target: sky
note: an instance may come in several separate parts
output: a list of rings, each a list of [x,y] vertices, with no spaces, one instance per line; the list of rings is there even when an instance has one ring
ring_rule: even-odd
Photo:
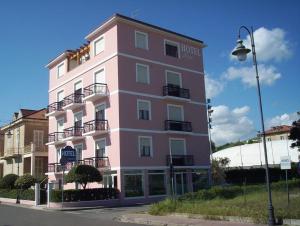
[[[12,0],[0,2],[0,74],[1,78],[0,89],[1,106],[0,111],[0,125],[10,121],[13,113],[21,108],[38,109],[46,107],[48,103],[48,70],[44,67],[49,61],[67,49],[75,49],[85,42],[84,37],[113,14],[119,13],[205,41],[207,46],[204,50],[204,60],[206,87],[207,96],[211,98],[214,111],[212,115],[213,120],[212,139],[219,145],[229,142],[246,139],[255,135],[256,131],[261,130],[256,86],[251,55],[249,55],[247,61],[242,63],[231,57],[230,54],[236,44],[239,26],[244,25],[249,28],[253,25],[262,95],[266,128],[283,124],[289,124],[298,117],[296,112],[300,111],[299,89],[300,81],[299,69],[300,61],[299,53],[300,27],[300,1],[293,0],[256,0],[245,2],[229,0],[225,1],[210,0],[160,1],[156,0],[148,1],[127,0],[93,1],[31,0],[21,1]],[[249,48],[249,37],[245,30],[241,30],[241,38]]]

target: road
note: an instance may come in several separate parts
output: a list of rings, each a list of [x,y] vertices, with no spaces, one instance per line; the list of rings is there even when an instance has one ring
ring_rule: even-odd
[[[52,211],[36,209],[31,209],[18,206],[6,205],[0,204],[0,226],[101,226],[124,226],[133,225],[132,223],[128,224],[115,221],[114,218],[126,213],[141,211],[148,207],[129,207],[107,208],[96,209],[75,211]]]

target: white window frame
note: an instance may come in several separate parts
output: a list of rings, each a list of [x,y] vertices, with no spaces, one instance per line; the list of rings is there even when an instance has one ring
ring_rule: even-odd
[[[180,140],[184,142],[184,154],[185,156],[187,152],[186,151],[186,139],[184,138],[169,138],[169,154],[172,154],[171,145],[172,140]]]
[[[139,109],[140,111],[139,107],[139,103],[142,102],[147,103],[149,106],[149,119],[148,121],[152,120],[151,109],[151,101],[142,99],[137,99],[137,118],[138,120],[142,120],[144,119],[140,119],[139,116]],[[143,120],[146,121],[148,120]]]
[[[65,66],[65,62],[60,63],[57,67],[57,78],[59,78],[63,76],[65,74],[66,70]],[[61,73],[63,74],[59,74],[59,69],[62,65],[64,68],[63,72]]]
[[[59,101],[63,101],[65,96],[64,91],[62,88],[61,90],[59,90],[56,94],[56,101],[58,102]],[[59,95],[59,93],[62,93],[63,98],[61,99],[63,100],[60,100],[58,99]]]
[[[148,37],[149,39],[148,33],[143,32],[136,30],[135,31],[135,48],[149,50],[149,40]],[[141,34],[146,36],[146,48],[142,48],[137,46],[137,34]]]
[[[98,138],[100,139],[96,139],[94,142],[94,155],[96,158],[96,153],[97,155],[96,150],[96,143],[100,141],[104,140],[105,146],[105,152],[106,156],[108,156],[107,153],[107,143],[106,138]]]
[[[101,71],[103,70],[104,74],[105,84],[106,82],[106,75],[105,66],[102,67],[98,69],[93,72],[93,82],[95,85],[96,81],[96,74]]]
[[[56,148],[56,160],[58,164],[60,160],[59,157],[61,158],[61,148]],[[59,151],[59,156],[58,154]]]
[[[170,73],[177,74],[179,76],[180,84],[180,88],[182,88],[182,74],[179,72],[169,70],[165,70],[165,83],[167,86],[168,82],[167,78],[168,76],[167,77],[168,71]]]
[[[174,107],[180,107],[181,109],[181,113],[182,121],[184,121],[184,107],[182,105],[168,104],[167,105],[167,117],[169,121],[170,119],[169,115],[170,116],[169,112],[170,114],[169,107],[173,106]]]
[[[136,63],[136,82],[140,84],[150,84],[150,76],[149,65],[142,64],[140,63]],[[138,66],[142,66],[147,68],[147,83],[143,83],[139,81],[138,80]]]
[[[63,129],[64,131],[65,118],[63,117],[59,118],[56,120],[56,131],[59,132],[58,129],[58,122],[60,121],[64,122],[62,123],[63,125]]]
[[[74,113],[73,122],[74,126],[76,121],[75,120],[75,115],[81,114],[82,115],[81,122],[82,120],[82,125],[81,125],[83,128],[83,118],[84,116],[83,111],[79,111],[77,112]]]
[[[81,146],[81,159],[78,159],[79,160],[83,160],[83,146],[84,148],[83,143],[77,143],[79,144],[74,144],[74,148],[75,150],[76,148],[75,147],[77,146]],[[76,156],[77,158],[77,150],[76,151]],[[77,160],[77,159],[76,159],[76,160]]]
[[[166,55],[166,44],[168,44],[172,45],[177,46],[178,50],[178,59],[182,58],[179,56],[181,55],[180,52],[180,46],[179,42],[172,41],[167,39],[164,39],[164,55],[167,56],[171,57],[173,56]],[[177,57],[172,57],[175,58]]]
[[[106,108],[107,106],[106,102],[102,102],[94,106],[94,119],[96,119],[95,114],[96,116],[96,108],[102,105],[104,105],[104,109],[105,113],[104,112],[105,117],[105,121],[107,117],[107,111],[106,113],[107,108]]]
[[[104,35],[101,35],[100,37],[94,40],[93,44],[93,48],[94,56],[96,56],[103,52],[105,49],[105,40]],[[101,52],[96,53],[96,43],[101,40],[102,38],[103,40],[103,50],[99,51]]]
[[[153,141],[152,136],[138,136],[138,147],[139,157],[142,158],[147,157],[145,158],[150,157],[152,158],[153,156]],[[140,144],[141,144],[140,139],[143,138],[150,139],[150,156],[143,156],[141,155]]]
[[[80,79],[78,80],[73,83],[73,86],[74,94],[76,90],[75,89],[76,84],[81,83],[81,88],[83,93],[83,81],[84,80]]]

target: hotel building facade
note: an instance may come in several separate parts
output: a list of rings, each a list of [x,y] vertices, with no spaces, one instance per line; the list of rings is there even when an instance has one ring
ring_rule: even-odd
[[[179,195],[207,185],[210,166],[209,145],[202,50],[205,46],[202,41],[192,38],[118,14],[115,14],[99,27],[86,36],[87,43],[76,50],[67,50],[46,65],[49,70],[49,104],[48,108],[49,124],[49,136],[48,140],[49,152],[48,176],[50,181],[59,184],[62,178],[62,171],[59,163],[62,147],[71,146],[76,149],[77,164],[89,164],[98,168],[103,176],[103,182],[99,184],[93,183],[89,187],[117,187],[120,191],[120,199],[149,199],[170,194],[172,182],[170,178],[174,178],[173,183],[174,192]],[[174,177],[170,177],[170,162],[173,166]],[[67,165],[66,172],[76,163]],[[76,185],[67,184],[66,187],[72,188]]]

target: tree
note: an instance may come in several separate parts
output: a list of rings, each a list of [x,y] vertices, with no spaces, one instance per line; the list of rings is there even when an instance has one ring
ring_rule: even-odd
[[[298,147],[300,150],[300,120],[296,121],[294,121],[290,130],[290,132],[289,139],[294,141],[296,141],[291,144],[291,148],[293,148]]]
[[[15,187],[15,182],[18,178],[19,177],[15,174],[8,174],[4,176],[1,180],[0,186],[1,188],[10,189],[14,189]]]
[[[225,182],[225,177],[226,177],[225,173],[225,169],[228,165],[230,161],[229,158],[226,157],[222,158],[212,159],[212,181],[214,185],[219,184],[224,184]]]
[[[96,182],[101,182],[102,180],[102,176],[98,170],[98,169],[93,166],[87,165],[77,165],[79,166],[74,166],[65,177],[65,181],[68,183],[79,183],[85,190],[87,183]]]
[[[18,178],[15,182],[15,187],[20,188],[18,189],[26,190],[28,189],[35,184],[36,180],[32,175],[28,174],[24,174],[24,175]]]

